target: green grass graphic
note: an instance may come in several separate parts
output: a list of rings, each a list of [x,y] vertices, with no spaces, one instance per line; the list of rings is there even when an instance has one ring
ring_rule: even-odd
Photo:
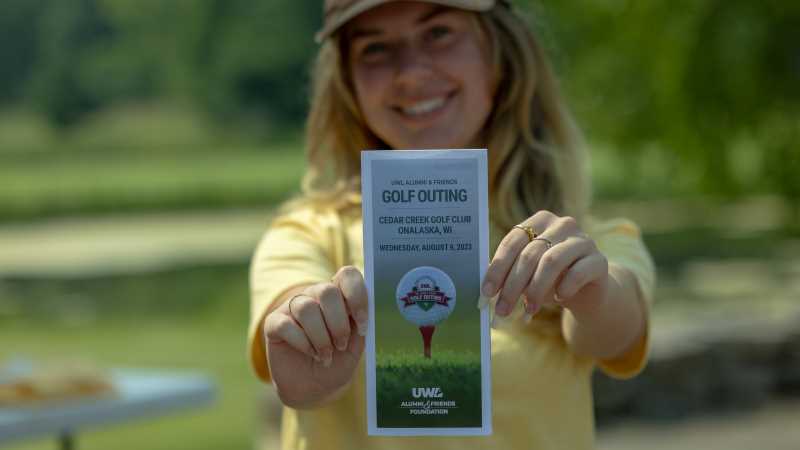
[[[445,351],[435,353],[431,359],[425,359],[421,353],[402,352],[384,353],[378,350],[376,358],[376,378],[378,417],[378,426],[391,428],[400,427],[481,427],[481,376],[480,355],[476,353]],[[408,409],[401,406],[403,401],[429,401],[456,401],[456,408],[448,408],[447,415],[411,415]],[[443,394],[442,398],[413,398],[412,388],[439,387]]]

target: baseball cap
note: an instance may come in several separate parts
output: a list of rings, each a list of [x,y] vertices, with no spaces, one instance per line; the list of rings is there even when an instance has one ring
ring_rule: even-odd
[[[324,5],[324,21],[322,29],[317,33],[315,38],[318,43],[335,33],[340,27],[356,16],[370,9],[383,4],[399,0],[325,0]],[[428,3],[438,4],[471,11],[486,11],[491,9],[497,2],[507,4],[508,0],[422,0]]]

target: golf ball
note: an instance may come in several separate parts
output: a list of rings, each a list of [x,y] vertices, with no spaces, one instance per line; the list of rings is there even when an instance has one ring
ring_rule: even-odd
[[[438,324],[447,318],[454,310],[456,303],[456,289],[450,277],[443,271],[437,268],[428,266],[421,266],[408,271],[401,279],[396,288],[396,304],[402,316],[408,321],[418,326],[429,326]]]

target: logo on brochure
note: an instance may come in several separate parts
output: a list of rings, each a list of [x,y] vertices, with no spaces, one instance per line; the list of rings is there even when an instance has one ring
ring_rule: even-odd
[[[449,415],[451,409],[458,408],[457,402],[453,400],[448,400],[444,398],[444,393],[440,387],[416,387],[411,390],[412,397],[417,400],[405,400],[401,401],[399,407],[406,410],[408,415]]]
[[[454,284],[448,275],[438,268],[425,266],[412,269],[404,275],[398,284],[396,291],[397,306],[402,316],[408,321],[418,326],[433,326],[445,320],[455,308],[456,300],[456,293]]]
[[[443,393],[440,387],[413,387],[412,390],[412,396],[415,398],[443,398]]]
[[[441,305],[448,308],[448,303],[451,299],[443,292],[432,278],[428,276],[424,276],[416,280],[411,290],[400,300],[404,302],[404,308],[415,306],[421,307],[424,311],[428,311],[435,305]]]

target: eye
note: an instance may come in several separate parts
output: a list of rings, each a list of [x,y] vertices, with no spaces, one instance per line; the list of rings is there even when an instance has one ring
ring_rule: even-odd
[[[388,51],[388,46],[381,42],[373,42],[368,44],[363,47],[360,53],[362,56],[369,57],[382,54]]]
[[[450,27],[443,25],[437,25],[429,29],[427,33],[429,40],[434,41],[441,40],[452,34],[452,31]]]

